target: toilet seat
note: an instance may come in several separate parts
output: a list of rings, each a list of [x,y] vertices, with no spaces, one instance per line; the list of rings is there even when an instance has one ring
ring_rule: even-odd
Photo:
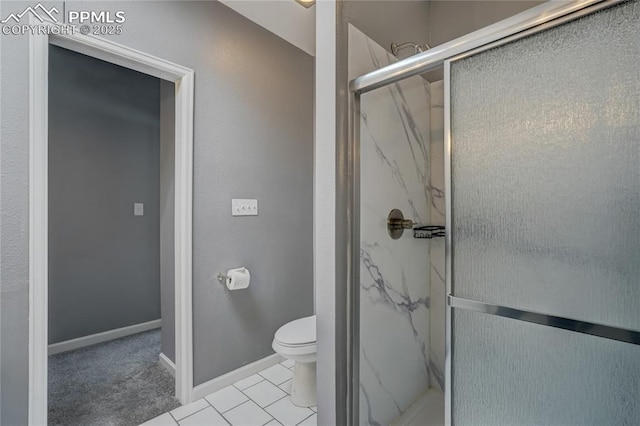
[[[316,315],[308,317],[302,318],[290,322],[280,327],[275,334],[272,346],[274,350],[284,356],[303,357],[304,362],[308,362],[315,361],[316,345]]]
[[[276,331],[274,339],[284,346],[295,347],[309,345],[315,345],[316,341],[316,315],[298,319],[290,322],[282,326]]]
[[[272,346],[274,351],[286,357],[297,356],[306,356],[311,355],[315,356],[316,352],[316,344],[305,345],[297,346],[290,346],[284,345],[280,342],[274,339]],[[306,362],[311,362],[309,361],[305,359]]]

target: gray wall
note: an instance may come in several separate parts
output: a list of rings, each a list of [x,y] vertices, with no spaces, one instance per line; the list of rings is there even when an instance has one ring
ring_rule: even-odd
[[[399,43],[410,42],[424,44],[428,42],[429,33],[427,24],[429,20],[429,2],[425,0],[410,0],[406,1],[400,0],[348,0],[344,2],[343,12],[348,21],[387,50],[390,51],[390,47],[393,42]],[[400,52],[399,57],[403,58],[413,54],[412,48]]]
[[[28,41],[26,37],[10,39],[2,34],[0,53],[1,72],[0,77],[0,118],[0,317],[0,425],[27,425],[28,393],[28,356],[29,334],[28,313],[29,243],[28,234],[29,212],[29,168],[28,95],[29,91],[28,72]],[[6,16],[11,5],[0,1],[0,16]]]
[[[161,352],[171,360],[175,362],[175,293],[174,280],[175,276],[174,235],[174,223],[175,219],[174,208],[175,193],[174,188],[175,170],[175,84],[161,79],[160,84],[160,279],[162,327],[161,332]]]
[[[195,384],[201,383],[270,354],[273,333],[286,322],[312,313],[312,282],[313,58],[217,2],[157,2],[151,7],[145,2],[68,2],[66,10],[126,10],[125,34],[110,37],[115,41],[194,69],[196,78],[194,153],[194,339]],[[1,115],[2,125],[0,205],[2,336],[1,425],[25,424],[27,417],[28,367],[28,168],[28,37],[2,35]],[[252,287],[244,291],[229,292],[214,278],[218,272],[242,265],[252,271]],[[231,217],[231,197],[259,199],[260,216],[255,217]],[[19,10],[31,3],[3,2],[1,11]]]
[[[49,343],[55,343],[160,318],[159,192],[160,88],[158,79],[51,45],[49,53]],[[144,216],[133,216],[133,202],[144,202]]]
[[[510,17],[545,2],[543,1],[522,0],[500,1],[489,1],[481,0],[463,1],[429,0],[428,43],[433,47],[497,22]]]

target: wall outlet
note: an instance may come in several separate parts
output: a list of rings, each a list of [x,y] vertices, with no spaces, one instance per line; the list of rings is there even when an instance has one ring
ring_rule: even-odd
[[[256,199],[232,199],[232,216],[258,216],[258,204]]]
[[[142,203],[134,203],[134,216],[143,216],[144,214],[144,204]]]

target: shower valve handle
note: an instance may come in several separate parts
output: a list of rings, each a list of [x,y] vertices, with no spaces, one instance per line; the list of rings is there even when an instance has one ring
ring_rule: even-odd
[[[388,222],[388,226],[392,229],[412,229],[414,225],[413,221],[412,221],[408,219],[389,219]]]
[[[402,236],[405,229],[412,229],[414,226],[414,222],[408,219],[404,219],[403,213],[398,209],[393,209],[389,214],[387,220],[387,226],[389,235],[393,239],[397,239]]]

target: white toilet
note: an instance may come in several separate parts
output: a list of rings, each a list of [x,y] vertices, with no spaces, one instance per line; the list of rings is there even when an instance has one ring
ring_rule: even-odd
[[[291,400],[293,404],[303,407],[309,407],[317,405],[316,376],[316,315],[292,321],[282,326],[276,331],[272,346],[276,353],[295,362],[293,377],[291,387]]]

